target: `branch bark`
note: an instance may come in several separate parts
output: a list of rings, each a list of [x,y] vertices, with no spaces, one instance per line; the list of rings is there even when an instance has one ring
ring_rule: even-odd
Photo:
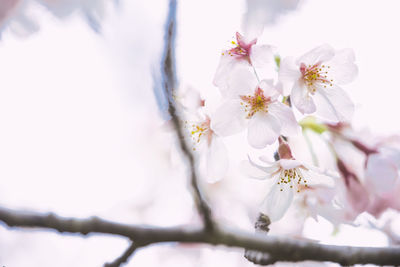
[[[113,261],[114,262],[104,264],[104,267],[118,267],[127,262],[128,262],[129,259],[134,253],[138,247],[133,241],[132,241],[128,248],[126,249],[122,255]]]
[[[156,243],[167,242],[200,243],[214,245],[223,245],[231,247],[236,247],[268,253],[271,257],[270,264],[279,261],[290,261],[294,262],[307,260],[336,262],[343,265],[364,264],[370,263],[380,265],[400,265],[400,247],[358,247],[323,245],[311,242],[245,233],[241,231],[224,228],[215,228],[211,234],[203,228],[189,228],[181,227],[163,228],[148,226],[139,226],[122,224],[108,221],[95,217],[85,219],[63,218],[51,213],[49,214],[43,214],[6,209],[0,207],[0,220],[10,227],[31,227],[56,230],[61,233],[65,232],[74,233],[85,235],[94,234],[108,234],[122,236],[135,240],[135,244],[141,247]]]
[[[162,59],[162,67],[161,69],[163,81],[163,87],[165,94],[168,99],[168,110],[178,138],[181,151],[187,159],[190,171],[191,188],[196,206],[203,220],[206,229],[211,232],[213,228],[214,224],[212,220],[211,210],[204,198],[202,193],[198,184],[198,176],[195,164],[194,156],[186,143],[182,129],[181,122],[178,115],[173,96],[176,89],[176,79],[175,56],[175,43],[176,21],[176,0],[171,0],[170,3],[165,32],[165,42],[164,51]]]

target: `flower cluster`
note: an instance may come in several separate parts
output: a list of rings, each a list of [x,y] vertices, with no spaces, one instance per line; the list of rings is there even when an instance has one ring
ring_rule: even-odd
[[[342,86],[353,81],[358,72],[353,51],[349,49],[336,50],[325,44],[317,47],[298,57],[280,57],[275,54],[277,49],[271,45],[259,44],[257,39],[249,39],[237,32],[235,40],[231,42],[232,46],[221,53],[221,58],[212,83],[218,88],[222,98],[214,108],[207,107],[208,100],[200,98],[200,93],[194,93],[190,90],[180,101],[197,104],[183,105],[188,119],[185,123],[195,150],[205,159],[208,181],[217,182],[225,176],[228,170],[228,148],[224,144],[224,138],[245,131],[248,145],[255,149],[267,149],[279,141],[275,161],[271,161],[267,154],[259,158],[260,163],[255,162],[251,154],[239,167],[241,172],[252,178],[271,181],[269,188],[259,210],[273,221],[280,220],[294,203],[305,215],[317,219],[320,215],[336,225],[343,223],[352,223],[359,214],[366,212],[377,217],[389,208],[400,210],[400,202],[396,197],[400,190],[399,174],[400,160],[400,144],[396,149],[394,138],[379,140],[362,140],[359,134],[351,129],[351,121],[354,110],[354,104]],[[307,134],[310,130],[318,135],[327,146],[332,162],[318,167],[318,157]],[[293,140],[301,139],[302,134],[314,159],[313,164],[308,163],[303,149],[299,149]],[[276,70],[275,74],[262,78],[258,73],[269,73],[265,69]],[[357,157],[349,152],[349,148],[358,152]]]

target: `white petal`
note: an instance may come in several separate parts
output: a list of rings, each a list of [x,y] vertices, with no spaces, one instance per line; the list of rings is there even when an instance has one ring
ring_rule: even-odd
[[[280,64],[279,73],[278,79],[283,83],[284,94],[287,95],[290,93],[290,89],[292,88],[294,83],[298,81],[301,76],[300,68],[299,66],[295,64],[295,61],[293,57],[286,57],[281,60]]]
[[[330,68],[328,74],[330,79],[333,79],[333,83],[338,84],[344,84],[352,82],[358,73],[358,68],[354,62],[355,58],[354,53],[352,49],[341,49],[343,50],[336,51],[335,55],[333,59],[326,63]]]
[[[246,115],[243,108],[240,104],[240,100],[228,100],[221,105],[213,114],[211,117],[211,129],[218,135],[223,136],[227,136],[235,134],[243,130],[246,124]]]
[[[247,95],[252,94],[258,85],[258,81],[253,71],[246,67],[241,67],[237,66],[239,67],[234,68],[228,79],[227,84],[227,89],[224,93],[224,97],[225,96],[233,98],[236,98],[242,95]]]
[[[319,88],[314,96],[314,100],[317,107],[317,115],[325,119],[337,122],[338,121],[348,121],[351,119],[354,112],[354,104],[345,91],[341,88],[335,85],[324,88]]]
[[[281,133],[282,134],[286,136],[295,135],[299,133],[300,131],[300,126],[299,126],[291,108],[284,104],[280,102],[275,102],[269,106],[269,112],[273,115],[280,121],[282,126]]]
[[[222,55],[218,66],[213,80],[213,84],[220,89],[223,95],[228,88],[228,84],[229,78],[232,74],[231,73],[238,67],[248,66],[250,64],[244,60],[239,60],[225,53],[226,54]]]
[[[228,169],[228,155],[227,150],[224,144],[220,138],[214,135],[209,146],[207,153],[207,174],[208,178],[207,181],[212,183],[221,180],[225,175]]]
[[[268,216],[272,222],[281,219],[284,215],[287,210],[290,206],[293,199],[294,193],[293,189],[291,189],[286,183],[286,186],[282,185],[274,184],[271,189],[267,196],[264,200],[261,207],[260,211]]]
[[[262,89],[265,97],[269,97],[273,100],[274,100],[279,96],[280,92],[276,89],[275,88],[273,84],[273,80],[269,80],[263,79],[258,85],[258,87]]]
[[[331,187],[333,187],[335,183],[333,178],[322,173],[319,173],[311,170],[307,170],[300,168],[299,167],[299,171],[300,171],[302,175],[304,180],[302,181],[307,181],[306,184],[309,185],[313,186],[318,185],[318,186],[323,185]]]
[[[269,178],[271,178],[271,173],[266,172],[263,168],[262,166],[251,163],[250,161],[245,160],[240,163],[240,169],[243,174],[251,178],[256,179],[263,180]]]
[[[274,164],[275,163],[277,162],[275,161],[271,161],[269,157],[264,155],[260,156],[259,159],[265,163],[269,164],[270,165]]]
[[[296,168],[300,166],[301,165],[302,165],[299,161],[291,159],[282,159],[278,161],[280,166],[284,169],[286,170]]]
[[[225,55],[222,55],[214,77],[213,84],[218,87],[222,90],[225,90],[227,86],[226,81],[226,80],[234,65],[235,61],[235,59],[229,55],[227,54],[223,54]]]
[[[273,60],[274,60],[273,49],[271,46],[267,45],[253,45],[251,49],[250,56],[251,63],[252,63],[254,67],[263,67],[267,65],[272,64]]]
[[[273,162],[269,163],[269,166],[262,166],[258,164],[256,164],[248,155],[248,163],[254,168],[256,168],[264,173],[263,179],[273,177],[270,175],[272,175],[276,174],[280,167],[280,166],[278,162]]]
[[[260,114],[256,113],[250,120],[249,124],[248,133],[248,140],[249,144],[255,148],[259,148],[260,149],[265,147],[269,144],[274,143],[280,135],[281,125],[279,121],[271,114]]]
[[[367,180],[370,184],[375,192],[381,193],[390,191],[394,189],[394,186],[399,176],[398,174],[398,170],[395,164],[388,159],[384,158],[379,154],[373,154],[369,156],[367,163],[366,176]]]
[[[291,98],[292,102],[297,109],[303,114],[308,114],[312,113],[316,111],[316,107],[312,97],[308,94],[308,90],[307,89],[304,85],[299,82],[296,82],[293,87],[291,94]]]
[[[182,101],[181,101],[184,108],[188,109],[189,112],[194,113],[202,106],[202,99],[200,95],[200,92],[191,86],[187,86],[186,90],[182,95]]]
[[[333,48],[329,45],[325,44],[320,46],[313,49],[302,56],[296,61],[296,64],[299,65],[303,63],[306,65],[313,65],[317,63],[320,63],[325,62],[330,60],[334,57],[335,53]]]

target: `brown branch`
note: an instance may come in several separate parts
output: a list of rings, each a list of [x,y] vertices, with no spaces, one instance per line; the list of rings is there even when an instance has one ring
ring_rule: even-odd
[[[174,92],[176,88],[176,80],[175,57],[174,53],[175,49],[176,15],[176,0],[171,0],[170,2],[169,13],[166,26],[165,44],[162,62],[162,67],[163,87],[165,94],[168,99],[168,110],[178,138],[180,148],[189,163],[191,186],[195,203],[198,210],[203,220],[206,229],[211,232],[214,224],[212,220],[211,211],[202,194],[198,184],[198,176],[195,164],[194,156],[186,143],[177,111],[173,98]]]
[[[11,227],[32,227],[56,230],[59,232],[66,232],[87,235],[96,233],[117,235],[127,237],[133,240],[140,247],[155,243],[168,242],[201,243],[215,245],[223,245],[231,247],[236,247],[268,253],[271,257],[270,263],[278,261],[290,261],[294,262],[307,260],[322,261],[330,261],[339,263],[343,265],[363,264],[392,265],[400,265],[400,247],[358,247],[323,245],[307,241],[295,240],[268,236],[264,236],[226,229],[214,228],[213,234],[202,228],[188,228],[180,227],[164,228],[145,226],[138,226],[122,224],[108,221],[94,217],[87,219],[64,218],[53,214],[43,214],[17,211],[8,209],[0,208],[0,220]]]
[[[138,247],[132,240],[131,243],[129,247],[125,250],[123,254],[112,262],[111,263],[107,263],[103,266],[106,267],[118,267],[127,262],[128,262],[129,258],[131,257]]]

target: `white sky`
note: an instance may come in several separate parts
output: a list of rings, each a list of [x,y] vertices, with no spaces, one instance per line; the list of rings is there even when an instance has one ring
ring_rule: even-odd
[[[41,29],[39,33],[22,40],[5,30],[0,45],[0,166],[0,202],[2,206],[57,212],[66,216],[84,216],[95,215],[126,222],[154,223],[160,225],[183,224],[194,220],[190,196],[186,191],[184,174],[175,159],[169,159],[172,142],[169,137],[158,134],[160,124],[152,91],[152,68],[156,66],[162,42],[166,1],[159,0],[150,2],[141,1],[122,1],[122,8],[116,13],[110,11],[104,25],[104,35],[100,36],[92,32],[82,19],[75,15],[62,23],[43,11],[40,17]],[[355,50],[360,76],[345,88],[357,105],[356,124],[370,127],[373,131],[386,134],[400,132],[400,124],[396,118],[400,112],[398,74],[400,39],[396,31],[400,21],[398,1],[351,1],[339,0],[323,1],[304,1],[299,10],[281,18],[279,24],[267,27],[259,41],[277,46],[280,55],[300,55],[322,43],[328,43],[337,48],[351,47]],[[217,95],[211,83],[219,59],[220,51],[228,45],[234,33],[240,26],[244,5],[241,0],[211,1],[189,1],[180,1],[177,47],[178,68],[181,85],[191,85],[201,90],[207,96]],[[39,232],[31,233],[8,231],[0,226],[0,265],[13,266],[97,266],[119,255],[128,243],[117,238],[96,237],[86,239]],[[313,231],[307,234],[313,238],[321,236],[330,242],[365,245],[375,238],[375,244],[384,244],[385,240],[381,235],[360,230],[359,238],[340,238],[333,240],[322,225],[316,237]],[[195,258],[206,253],[210,259],[226,258],[228,252],[213,253],[209,251],[195,252],[189,250],[184,256],[171,259],[162,266],[175,266],[187,261],[186,266],[192,266]],[[170,256],[170,248],[160,247],[140,252],[128,266],[152,266],[159,263],[151,257],[154,250]],[[250,196],[242,187],[245,182],[241,181],[237,186],[230,185],[222,197],[230,198],[233,192],[256,203],[261,197]],[[224,217],[244,215],[240,209],[217,215]],[[230,256],[238,266],[244,266],[245,262],[235,254]],[[251,226],[251,220],[236,218],[242,227]],[[198,266],[213,266],[212,261],[203,260]],[[222,198],[222,207],[230,207]],[[311,223],[307,231],[319,225]]]

